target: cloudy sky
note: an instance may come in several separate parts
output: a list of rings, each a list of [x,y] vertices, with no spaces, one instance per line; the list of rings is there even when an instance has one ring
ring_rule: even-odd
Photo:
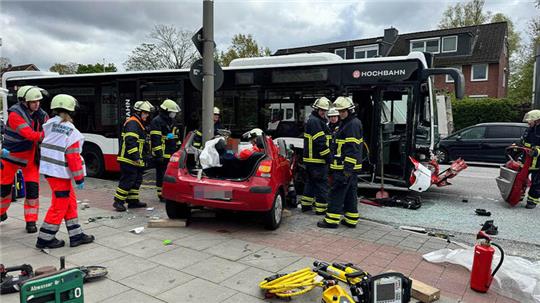
[[[14,65],[33,63],[44,71],[56,62],[74,62],[87,64],[105,61],[114,63],[120,70],[131,51],[139,44],[144,42],[155,24],[166,24],[189,30],[196,30],[202,26],[202,0],[135,1],[129,0],[88,0],[54,1],[0,0],[0,36],[2,40],[0,56],[8,57]],[[252,33],[260,45],[267,46],[273,51],[282,48],[381,36],[384,29],[393,26],[403,33],[435,29],[445,8],[456,0],[377,0],[357,1],[335,0],[330,1],[270,0],[215,0],[215,40],[219,49],[226,49],[233,35],[239,33]],[[512,18],[518,31],[526,31],[528,20],[540,13],[534,6],[534,0],[486,0],[485,9],[494,13],[501,12]]]

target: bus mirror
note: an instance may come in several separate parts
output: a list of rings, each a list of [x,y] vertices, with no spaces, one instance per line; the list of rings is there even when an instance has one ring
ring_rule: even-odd
[[[454,82],[455,88],[455,94],[457,99],[462,99],[464,96],[464,77],[462,73],[459,69],[453,68],[430,68],[422,70],[422,80],[428,80],[429,76],[436,75],[447,75],[451,76]]]

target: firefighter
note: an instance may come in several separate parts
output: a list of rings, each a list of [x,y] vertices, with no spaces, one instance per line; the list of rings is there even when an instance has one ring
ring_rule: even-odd
[[[128,208],[137,208],[146,207],[147,204],[139,201],[139,189],[141,185],[145,165],[144,156],[146,137],[145,123],[149,119],[153,106],[147,101],[137,101],[134,106],[134,112],[128,120],[124,124],[121,136],[120,145],[120,150],[117,159],[120,165],[121,174],[118,186],[115,193],[113,207],[120,212],[126,211],[125,202]]]
[[[540,110],[531,110],[525,114],[523,121],[524,122],[528,123],[529,127],[525,132],[521,140],[521,144],[526,147],[531,149],[530,155],[532,156],[532,163],[529,169],[531,173],[531,185],[528,192],[527,201],[525,208],[532,209],[536,207],[540,202],[540,174],[539,170],[540,166],[539,160],[540,154]]]
[[[329,122],[328,121],[328,125],[330,132],[330,134],[333,135],[336,133],[339,128],[339,112],[333,107],[331,107],[328,112],[327,114]]]
[[[330,169],[333,175],[333,180],[329,195],[330,199],[328,208],[325,218],[316,225],[321,228],[337,228],[339,223],[352,228],[356,227],[359,218],[359,214],[357,208],[357,175],[360,171],[362,167],[362,147],[363,139],[361,122],[354,113],[354,105],[352,101],[349,97],[338,97],[334,103],[335,108],[338,110],[341,121],[341,125],[335,136],[336,149],[332,151],[332,161],[330,165]],[[340,217],[344,214],[343,219]]]
[[[160,106],[159,113],[150,123],[150,145],[152,157],[155,163],[156,175],[156,185],[157,195],[160,201],[164,201],[161,195],[163,178],[170,158],[177,149],[178,137],[173,130],[175,118],[179,111],[179,106],[173,101],[169,99],[165,99]]]
[[[327,126],[326,114],[330,107],[330,101],[325,97],[321,97],[314,102],[312,106],[313,110],[306,123],[304,135],[303,164],[305,164],[307,175],[307,180],[304,189],[304,193],[301,199],[301,206],[303,212],[311,210],[314,204],[316,214],[321,215],[325,214],[327,206],[327,198],[328,192],[327,188],[328,168],[327,163],[330,163],[330,151],[328,143],[329,130]]]
[[[213,111],[214,131],[214,136],[218,136],[218,131],[219,129],[223,129],[223,126],[221,122],[221,113],[219,108],[218,107],[214,107]],[[193,146],[199,149],[203,149],[202,142],[202,133],[200,130],[196,130],[195,129],[194,134]]]
[[[44,132],[44,137],[41,147],[40,171],[45,177],[51,188],[52,196],[51,204],[39,232],[36,244],[36,248],[59,248],[65,245],[64,240],[58,240],[55,236],[63,219],[67,228],[71,248],[94,241],[95,236],[84,234],[78,221],[77,201],[71,178],[75,180],[77,190],[84,188],[85,167],[80,154],[84,140],[83,136],[75,127],[72,120],[77,102],[75,98],[69,95],[59,94],[54,97],[51,102],[51,109],[55,116],[47,121],[43,126]]]
[[[3,138],[3,150],[0,170],[1,180],[1,185],[0,194],[1,198],[0,207],[0,221],[7,220],[7,211],[11,202],[11,193],[14,177],[18,169],[22,169],[22,171],[25,183],[26,195],[24,203],[24,216],[26,223],[26,230],[29,234],[37,232],[36,222],[38,218],[39,204],[39,143],[43,138],[42,126],[48,118],[47,113],[40,108],[40,102],[43,98],[42,91],[40,88],[33,86],[23,86],[17,90],[17,97],[19,102],[8,109],[8,117],[5,134]]]

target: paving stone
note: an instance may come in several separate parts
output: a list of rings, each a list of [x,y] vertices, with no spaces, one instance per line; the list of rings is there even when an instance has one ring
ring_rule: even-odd
[[[112,236],[112,235],[116,234],[121,233],[121,231],[117,229],[102,225],[95,225],[91,227],[87,227],[83,225],[82,227],[85,233],[87,234],[94,235],[94,236],[97,240]]]
[[[141,302],[148,303],[157,303],[164,302],[160,300],[133,289],[130,290],[123,293],[110,298],[104,301],[101,301],[101,303],[132,303],[137,302],[137,303]]]
[[[277,272],[283,269],[293,263],[301,259],[301,255],[296,257],[289,257],[267,258],[245,259],[238,260],[239,262],[247,265],[259,268],[265,270],[273,272]]]
[[[171,240],[176,240],[184,238],[194,235],[201,232],[184,227],[180,228],[145,228],[144,232],[146,237],[154,238],[160,240],[170,239]]]
[[[204,250],[204,252],[218,256],[227,259],[234,261],[240,259],[258,251],[266,247],[265,246],[251,243],[236,239],[232,239],[217,245]]]
[[[94,282],[85,284],[83,289],[83,293],[85,302],[98,302],[118,295],[124,293],[129,290],[129,288],[121,284],[111,280],[107,279],[102,279]]]
[[[101,246],[96,248],[81,251],[81,252],[65,257],[71,262],[78,265],[98,265],[101,263],[121,257],[124,257],[126,254],[120,251]]]
[[[175,249],[161,254],[159,254],[154,256],[149,259],[152,261],[161,264],[165,266],[179,270],[197,263],[212,257],[213,256],[204,252],[194,250],[184,247],[179,247]]]
[[[266,301],[261,300],[255,297],[241,293],[238,293],[236,294],[224,301],[221,302],[223,303],[265,303]]]
[[[185,273],[172,269],[161,266],[159,266],[121,280],[121,283],[129,287],[145,293],[152,296],[156,296],[166,291],[186,283],[194,278],[194,277]],[[180,299],[175,302],[182,302]]]
[[[192,265],[183,269],[182,271],[189,274],[202,278],[215,283],[219,283],[239,273],[247,268],[249,266],[244,265],[234,262],[218,257],[212,257],[202,262]]]
[[[278,273],[290,273],[307,267],[312,268],[313,268],[313,262],[317,260],[316,259],[311,257],[302,257],[302,258],[293,263],[292,263],[288,266],[278,271]]]
[[[119,232],[121,233],[116,233],[107,237],[96,238],[96,243],[112,248],[121,248],[126,247],[135,243],[145,240],[144,235],[140,234],[135,234],[127,232]]]
[[[38,256],[42,254],[38,249],[29,247],[20,243],[16,243],[18,244],[13,245],[0,249],[0,260],[5,264],[12,264],[14,261],[33,256]]]
[[[251,267],[225,280],[221,285],[261,299],[264,299],[264,294],[258,286],[258,284],[265,278],[273,275],[273,273],[268,271],[263,270],[256,268]]]
[[[142,241],[137,242],[125,247],[121,248],[122,251],[141,257],[145,258],[149,258],[158,254],[172,250],[179,247],[173,244],[168,245],[164,245],[162,241],[154,239],[145,239]]]
[[[220,235],[207,233],[203,233],[195,235],[189,237],[180,239],[181,240],[176,241],[176,244],[182,246],[197,250],[204,250],[224,242],[231,239],[230,237],[225,237]]]
[[[216,303],[221,302],[231,297],[236,294],[236,291],[227,288],[201,279],[196,278],[182,285],[160,294],[157,297],[162,300],[175,303],[179,302],[186,303],[198,303],[202,302],[209,303]]]
[[[11,293],[13,294],[8,294],[2,295],[1,300],[2,303],[20,303],[20,300],[19,293]]]
[[[108,274],[109,279],[116,281],[119,281],[125,278],[139,273],[150,269],[158,266],[158,264],[149,261],[135,256],[128,255],[123,257],[108,261],[99,265],[107,267],[109,273]]]

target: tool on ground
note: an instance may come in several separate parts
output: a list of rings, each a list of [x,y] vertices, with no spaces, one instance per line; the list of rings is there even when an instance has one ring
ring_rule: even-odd
[[[20,291],[20,302],[43,303],[70,302],[71,303],[83,303],[84,301],[83,287],[84,275],[82,271],[77,268],[73,268],[71,269],[66,269],[40,276],[37,276],[24,282],[21,286]]]
[[[9,267],[5,267],[4,264],[0,264],[0,294],[7,294],[17,292],[19,289],[20,284],[29,279],[34,275],[33,269],[31,265],[27,264],[23,264],[18,266]],[[7,275],[11,272],[19,272],[18,276]]]
[[[50,279],[55,279],[56,275],[68,271],[76,269],[81,275],[83,282],[89,282],[103,278],[108,274],[106,267],[100,266],[82,266],[69,269],[65,269],[65,257],[60,257],[60,269],[57,271],[55,266],[47,266],[38,268],[34,271],[32,266],[28,264],[24,264],[19,266],[10,267],[6,267],[2,264],[0,264],[0,294],[6,294],[20,291],[27,281],[39,279],[47,277],[53,277]],[[20,271],[19,275],[15,277],[7,274],[10,272],[15,272]],[[48,299],[44,301],[40,300],[30,302],[55,302],[54,300],[50,301]],[[27,291],[32,293],[32,287]],[[24,303],[28,301],[20,301]],[[57,301],[61,303],[65,301]]]
[[[474,258],[471,273],[470,286],[473,290],[484,293],[487,292],[492,282],[494,276],[500,268],[504,260],[504,252],[501,246],[500,246],[495,243],[491,242],[491,238],[483,231],[479,231],[476,238],[477,242],[474,249]],[[500,260],[494,271],[491,272],[493,258],[495,251],[492,245],[498,248],[501,254]]]
[[[366,199],[360,199],[360,203],[376,206],[398,207],[402,207],[408,209],[416,210],[422,206],[421,198],[419,197],[407,196],[402,198],[395,196],[391,197],[384,198]]]
[[[264,279],[259,285],[265,292],[265,298],[277,297],[289,299],[294,296],[301,295],[306,293],[317,287],[323,287],[322,302],[327,303],[345,303],[349,302],[364,303],[393,303],[410,302],[412,281],[399,273],[387,273],[375,276],[372,276],[365,271],[350,263],[336,263],[330,264],[325,262],[315,261],[313,264],[315,268],[305,268],[289,274],[278,274]],[[338,282],[346,283],[349,287],[350,293],[345,290]]]
[[[383,124],[381,123],[379,138],[379,161],[381,181],[381,186],[380,190],[376,193],[376,199],[380,199],[387,198],[389,197],[388,191],[387,193],[384,189],[384,153],[383,132]]]
[[[514,206],[522,200],[526,191],[530,184],[529,176],[529,168],[532,162],[532,158],[530,154],[530,149],[513,145],[507,148],[506,149],[506,154],[509,159],[505,164],[506,165],[500,167],[500,176],[496,178],[496,182],[503,199],[512,206]]]
[[[498,227],[493,224],[494,221],[492,220],[487,220],[482,226],[481,231],[484,231],[486,234],[491,235],[497,235],[498,233]]]
[[[491,216],[491,212],[487,211],[484,209],[476,209],[475,212],[478,216]]]

